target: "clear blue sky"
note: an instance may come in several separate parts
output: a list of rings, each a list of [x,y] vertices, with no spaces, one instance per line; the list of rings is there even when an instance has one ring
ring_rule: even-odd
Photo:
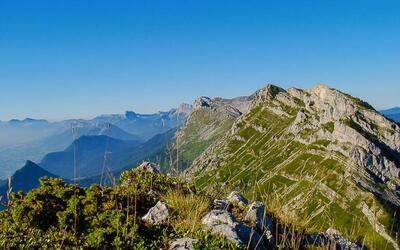
[[[105,113],[121,113],[128,109],[143,112],[151,112],[168,109],[182,102],[190,102],[199,95],[231,97],[250,94],[268,82],[273,82],[283,87],[309,87],[320,81],[365,99],[379,109],[400,105],[400,1],[339,0],[291,1],[280,0],[268,1],[242,1],[142,0],[138,1],[64,0],[32,1],[0,0],[0,120],[29,117],[55,119],[92,116]]]

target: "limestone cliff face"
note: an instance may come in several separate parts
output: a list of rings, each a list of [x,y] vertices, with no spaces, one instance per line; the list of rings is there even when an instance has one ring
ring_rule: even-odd
[[[289,118],[292,116],[284,108],[298,110],[291,126],[288,131],[295,135],[295,139],[305,144],[310,144],[318,140],[324,139],[332,141],[336,145],[331,145],[330,150],[341,152],[350,158],[354,164],[363,168],[385,183],[390,184],[393,189],[398,188],[400,181],[400,127],[377,112],[365,102],[324,85],[320,84],[312,88],[304,90],[292,88],[287,90],[271,85],[256,92],[252,107],[260,105],[279,116]],[[308,129],[310,135],[306,137],[302,136],[302,132]]]
[[[320,139],[326,139],[335,142],[337,145],[336,149],[347,156],[357,165],[372,173],[384,183],[391,183],[393,187],[399,184],[400,168],[400,127],[377,112],[367,104],[357,99],[324,85],[318,85],[310,89],[304,91],[297,89],[289,89],[285,96],[296,98],[304,102],[305,107],[298,112],[297,118],[304,121],[308,117],[313,117],[309,123],[296,122],[293,126],[293,131],[300,131],[305,128],[310,127],[316,130],[315,137],[310,138],[309,142]],[[326,129],[326,125],[331,126],[330,130]]]
[[[329,220],[338,216],[335,220],[340,220],[347,216],[352,217],[356,212],[365,217],[366,227],[374,225],[368,222],[379,223],[383,215],[391,212],[372,201],[371,194],[389,202],[399,209],[400,205],[400,126],[386,118],[371,107],[368,103],[322,84],[319,84],[312,88],[304,90],[295,88],[286,90],[270,84],[249,97],[250,101],[244,110],[237,109],[231,113],[235,119],[230,129],[221,137],[216,140],[198,157],[194,161],[185,173],[200,186],[204,187],[212,185],[218,189],[228,186],[243,190],[254,189],[254,184],[262,192],[277,192],[282,195],[282,201],[289,211],[296,211],[302,216],[310,216],[312,220],[318,221],[329,214]],[[199,100],[203,109],[213,107],[213,99]],[[365,208],[370,209],[382,209],[382,214],[372,218]],[[332,215],[332,210],[339,208],[343,210],[341,214]],[[388,233],[377,232],[385,240]],[[370,203],[365,205],[368,199]],[[382,224],[386,228],[390,226]]]
[[[288,131],[295,135],[295,139],[302,143],[309,144],[322,139],[333,141],[336,145],[331,145],[330,150],[336,150],[346,155],[357,165],[372,173],[384,183],[390,183],[393,188],[400,183],[400,127],[380,114],[365,102],[324,85],[320,84],[312,88],[304,90],[291,88],[287,91],[274,85],[270,85],[258,91],[251,97],[252,103],[245,108],[244,112],[260,104],[267,109],[279,116],[290,118],[291,116],[284,107],[297,110],[296,117]],[[195,100],[195,108],[213,107],[215,101],[205,97]],[[231,106],[215,105],[224,108],[235,117],[239,117],[242,112],[238,109]],[[306,137],[300,135],[305,129],[310,129],[310,136]],[[235,131],[235,125],[232,130],[233,135]]]

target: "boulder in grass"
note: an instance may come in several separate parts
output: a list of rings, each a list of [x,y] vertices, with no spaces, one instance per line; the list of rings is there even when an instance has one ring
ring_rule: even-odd
[[[202,219],[202,223],[207,229],[216,234],[219,234],[223,236],[227,239],[237,244],[244,245],[244,242],[240,238],[236,230],[238,223],[230,212],[222,210],[212,210]]]
[[[148,213],[144,216],[141,218],[145,221],[151,224],[156,225],[164,223],[169,216],[170,215],[170,211],[166,203],[159,201],[158,201],[156,205],[153,207],[149,209]]]
[[[172,250],[194,250],[194,246],[192,246],[198,242],[198,240],[190,238],[180,238],[178,239],[177,239],[171,243],[169,249]]]
[[[262,236],[252,228],[242,223],[237,222],[234,216],[229,212],[225,210],[211,210],[202,220],[202,224],[210,231],[215,234],[219,234],[225,237],[226,239],[242,246],[249,246],[253,249],[261,250],[266,249],[264,245],[264,241]]]

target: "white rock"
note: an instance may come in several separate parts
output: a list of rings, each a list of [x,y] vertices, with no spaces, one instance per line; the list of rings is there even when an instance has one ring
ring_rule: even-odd
[[[141,218],[145,221],[149,223],[154,225],[161,224],[167,219],[170,214],[170,212],[166,204],[166,203],[159,201],[155,206],[149,209],[148,213],[144,216]]]
[[[202,219],[202,223],[207,229],[211,230],[211,232],[222,235],[229,240],[238,244],[244,244],[237,233],[236,228],[238,225],[233,215],[227,211],[221,210],[212,210]]]
[[[222,235],[227,239],[235,243],[245,246],[249,245],[253,249],[265,249],[264,242],[262,236],[250,227],[242,223],[238,223],[235,218],[230,212],[223,210],[211,210],[202,220],[202,224],[213,233]]]
[[[172,250],[194,250],[194,248],[193,244],[195,244],[199,241],[198,240],[190,238],[181,238],[177,239],[171,243],[169,249]]]
[[[208,97],[202,96],[204,97],[200,97],[195,100],[193,106],[194,110],[198,110],[203,108],[207,108],[211,106],[211,104],[212,100]]]

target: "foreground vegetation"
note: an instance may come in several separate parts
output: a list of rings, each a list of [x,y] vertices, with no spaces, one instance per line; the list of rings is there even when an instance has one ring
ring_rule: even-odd
[[[149,249],[167,249],[174,240],[186,237],[196,239],[194,249],[248,249],[249,247],[233,243],[222,236],[214,234],[206,230],[202,223],[202,219],[213,207],[213,201],[217,198],[221,198],[221,193],[208,190],[198,191],[190,184],[178,178],[156,173],[149,172],[143,169],[135,169],[123,173],[118,185],[112,187],[93,185],[88,188],[83,188],[75,184],[66,183],[63,179],[45,177],[40,180],[41,186],[25,194],[21,192],[11,194],[10,202],[7,209],[0,212],[0,249],[7,249]],[[279,197],[265,194],[262,200],[266,205],[268,217],[272,218],[275,235],[274,243],[268,245],[268,249],[332,249],[332,246],[319,245],[304,243],[304,239],[311,233],[319,233],[319,229],[313,228],[307,218],[300,220],[284,208]],[[141,219],[159,200],[165,202],[170,210],[170,214],[167,220],[161,224],[154,225]],[[250,206],[235,206],[229,210],[240,221],[246,221],[245,216]],[[351,222],[348,226],[350,231],[358,232],[362,226]],[[358,240],[358,245],[363,247],[366,242]]]
[[[142,170],[132,170],[123,174],[120,180],[120,185],[109,187],[94,185],[86,189],[74,184],[68,184],[61,179],[49,178],[42,178],[40,187],[25,194],[21,192],[12,194],[12,202],[7,210],[0,212],[0,248],[5,249],[23,248],[28,249],[52,249],[56,246],[65,249],[111,249],[167,249],[171,240],[182,237],[191,237],[199,239],[195,247],[201,249],[240,249],[240,247],[218,236],[203,231],[200,227],[200,219],[208,209],[210,205],[210,198],[197,194],[194,188],[178,179],[164,175],[153,174]],[[144,222],[141,218],[159,199],[166,200],[171,204],[172,214],[167,223],[160,225],[151,225]]]

